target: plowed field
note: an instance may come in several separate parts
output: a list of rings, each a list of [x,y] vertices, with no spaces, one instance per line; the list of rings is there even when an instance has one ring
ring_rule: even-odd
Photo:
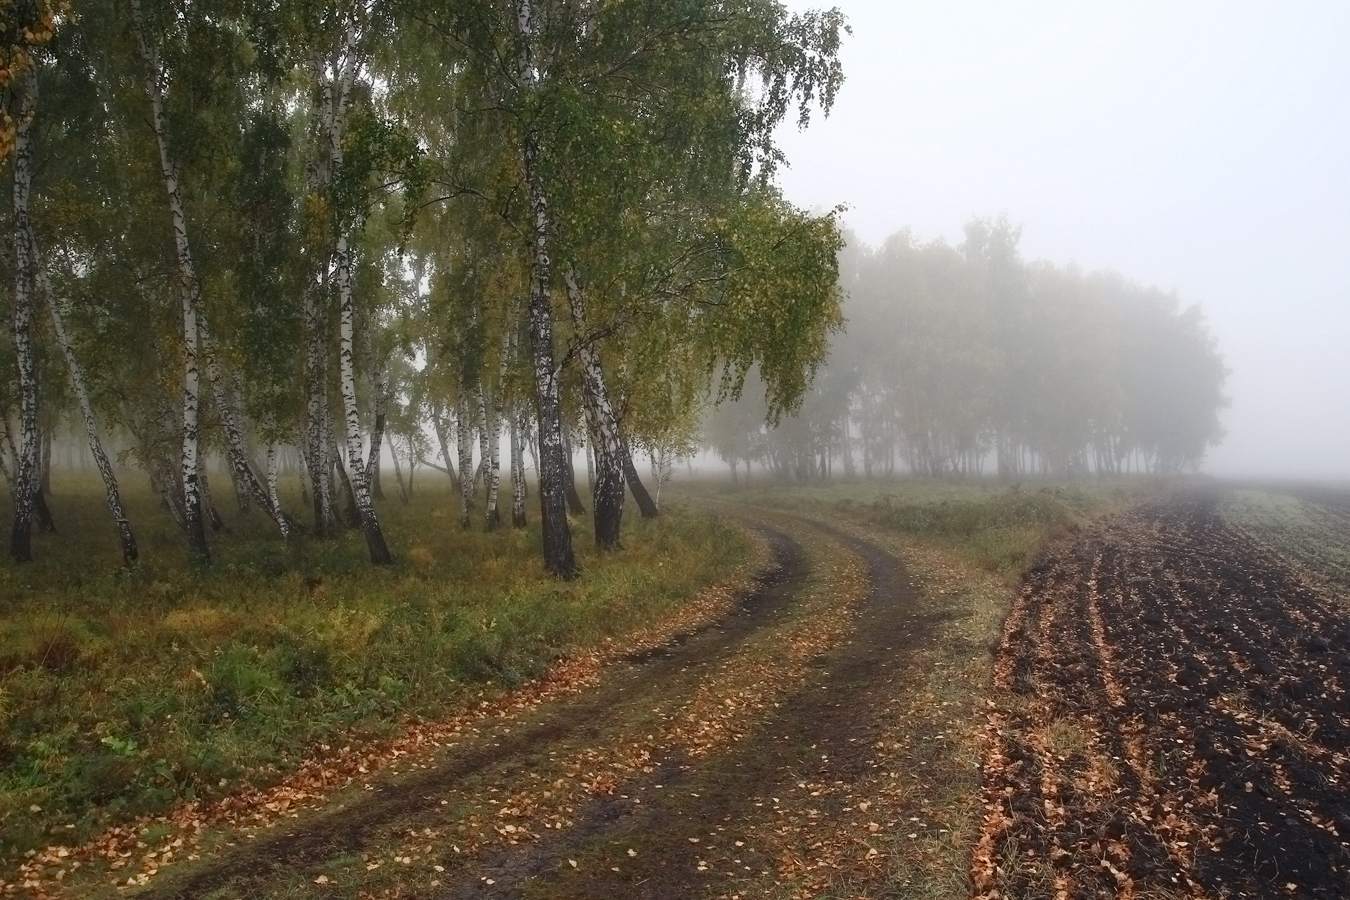
[[[990,743],[984,771],[984,825],[971,867],[975,893],[984,898],[1162,897],[1346,897],[1350,895],[1350,621],[1344,601],[1219,515],[1217,493],[1192,493],[1113,517],[1046,553],[1029,570],[1010,612],[995,661],[989,715]]]

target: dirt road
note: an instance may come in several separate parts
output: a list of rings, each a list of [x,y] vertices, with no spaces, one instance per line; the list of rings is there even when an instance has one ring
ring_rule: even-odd
[[[285,831],[269,831],[226,850],[216,861],[180,872],[167,868],[139,897],[379,896],[605,898],[684,898],[696,896],[770,896],[813,865],[836,866],[843,857],[878,875],[877,851],[855,836],[898,828],[901,806],[886,812],[857,797],[859,783],[895,763],[877,758],[896,679],[913,677],[911,652],[926,640],[933,624],[897,557],[876,544],[828,525],[780,517],[751,523],[771,544],[775,562],[729,617],[607,667],[597,686],[516,721],[484,724],[474,734],[434,759],[415,760],[344,802]]]
[[[1345,606],[1304,579],[1290,565],[1220,519],[1216,493],[1198,493],[1146,506],[1108,521],[1045,556],[1029,572],[1008,619],[995,664],[990,721],[991,749],[985,764],[985,825],[972,870],[977,893],[984,897],[1345,897],[1350,890],[1350,625]]]

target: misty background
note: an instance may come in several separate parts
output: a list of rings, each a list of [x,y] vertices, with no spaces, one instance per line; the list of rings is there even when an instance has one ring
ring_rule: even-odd
[[[904,227],[924,241],[941,238],[956,246],[971,217],[1005,215],[1021,228],[1020,255],[1093,270],[1112,268],[1133,281],[1177,293],[1183,306],[1199,302],[1229,370],[1224,442],[1210,451],[1202,470],[1216,475],[1350,478],[1350,102],[1349,5],[1336,3],[992,3],[963,0],[933,4],[879,0],[841,0],[853,31],[841,52],[848,80],[829,119],[817,117],[806,132],[786,127],[778,136],[791,164],[780,179],[789,200],[819,209],[846,203],[845,225],[863,242],[874,247]]]

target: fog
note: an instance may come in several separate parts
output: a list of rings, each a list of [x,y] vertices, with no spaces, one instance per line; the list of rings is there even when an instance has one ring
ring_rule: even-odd
[[[1176,292],[1184,304],[1200,303],[1229,369],[1225,440],[1209,453],[1202,470],[1224,476],[1350,478],[1350,66],[1350,5],[1335,3],[1107,3],[838,0],[854,31],[841,51],[847,79],[831,117],[814,119],[807,132],[784,129],[779,139],[792,165],[779,178],[790,200],[812,209],[848,204],[845,225],[874,247],[900,228],[958,244],[971,217],[1003,214],[1022,227],[1021,255],[1089,269],[1113,268],[1134,281]]]

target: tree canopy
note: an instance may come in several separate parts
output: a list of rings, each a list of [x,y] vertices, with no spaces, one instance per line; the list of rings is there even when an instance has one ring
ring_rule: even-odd
[[[1,150],[14,187],[8,200],[16,250],[5,262],[11,325],[1,361],[22,376],[0,391],[4,471],[18,499],[12,556],[24,559],[41,446],[56,422],[85,413],[91,441],[110,436],[158,489],[200,564],[211,561],[206,528],[223,507],[207,479],[206,458],[224,458],[240,509],[262,509],[285,537],[303,528],[320,537],[359,527],[377,564],[392,561],[373,505],[382,446],[413,463],[434,446],[463,490],[465,518],[479,495],[494,528],[501,438],[537,461],[545,567],[563,578],[576,574],[564,505],[574,444],[595,447],[597,541],[616,547],[625,483],[649,512],[630,452],[688,434],[707,399],[740,394],[752,369],[773,415],[800,402],[839,322],[837,217],[796,210],[775,187],[777,126],[828,110],[843,80],[837,54],[846,25],[838,10],[790,13],[774,0],[450,0],[350,0],[324,5],[301,0],[87,0],[18,5],[3,15]],[[280,457],[303,466],[309,516],[283,509],[276,482]],[[513,464],[513,522],[525,523],[523,469]],[[34,316],[35,303],[50,303],[61,327]]]
[[[905,471],[942,478],[994,474],[1012,481],[1029,475],[1069,476],[1130,471],[1173,473],[1197,469],[1207,450],[1223,437],[1218,414],[1228,405],[1223,390],[1227,372],[1198,306],[1184,306],[1175,294],[1140,286],[1113,272],[1087,273],[1042,262],[1024,262],[1018,252],[1019,230],[1002,219],[971,221],[962,244],[922,243],[903,231],[875,249],[853,244],[840,256],[847,325],[796,417],[773,429],[761,425],[767,411],[762,404],[733,404],[712,414],[705,427],[705,443],[732,466],[760,461],[780,474],[808,478],[828,474],[834,459],[851,473],[856,465],[867,475]]]

